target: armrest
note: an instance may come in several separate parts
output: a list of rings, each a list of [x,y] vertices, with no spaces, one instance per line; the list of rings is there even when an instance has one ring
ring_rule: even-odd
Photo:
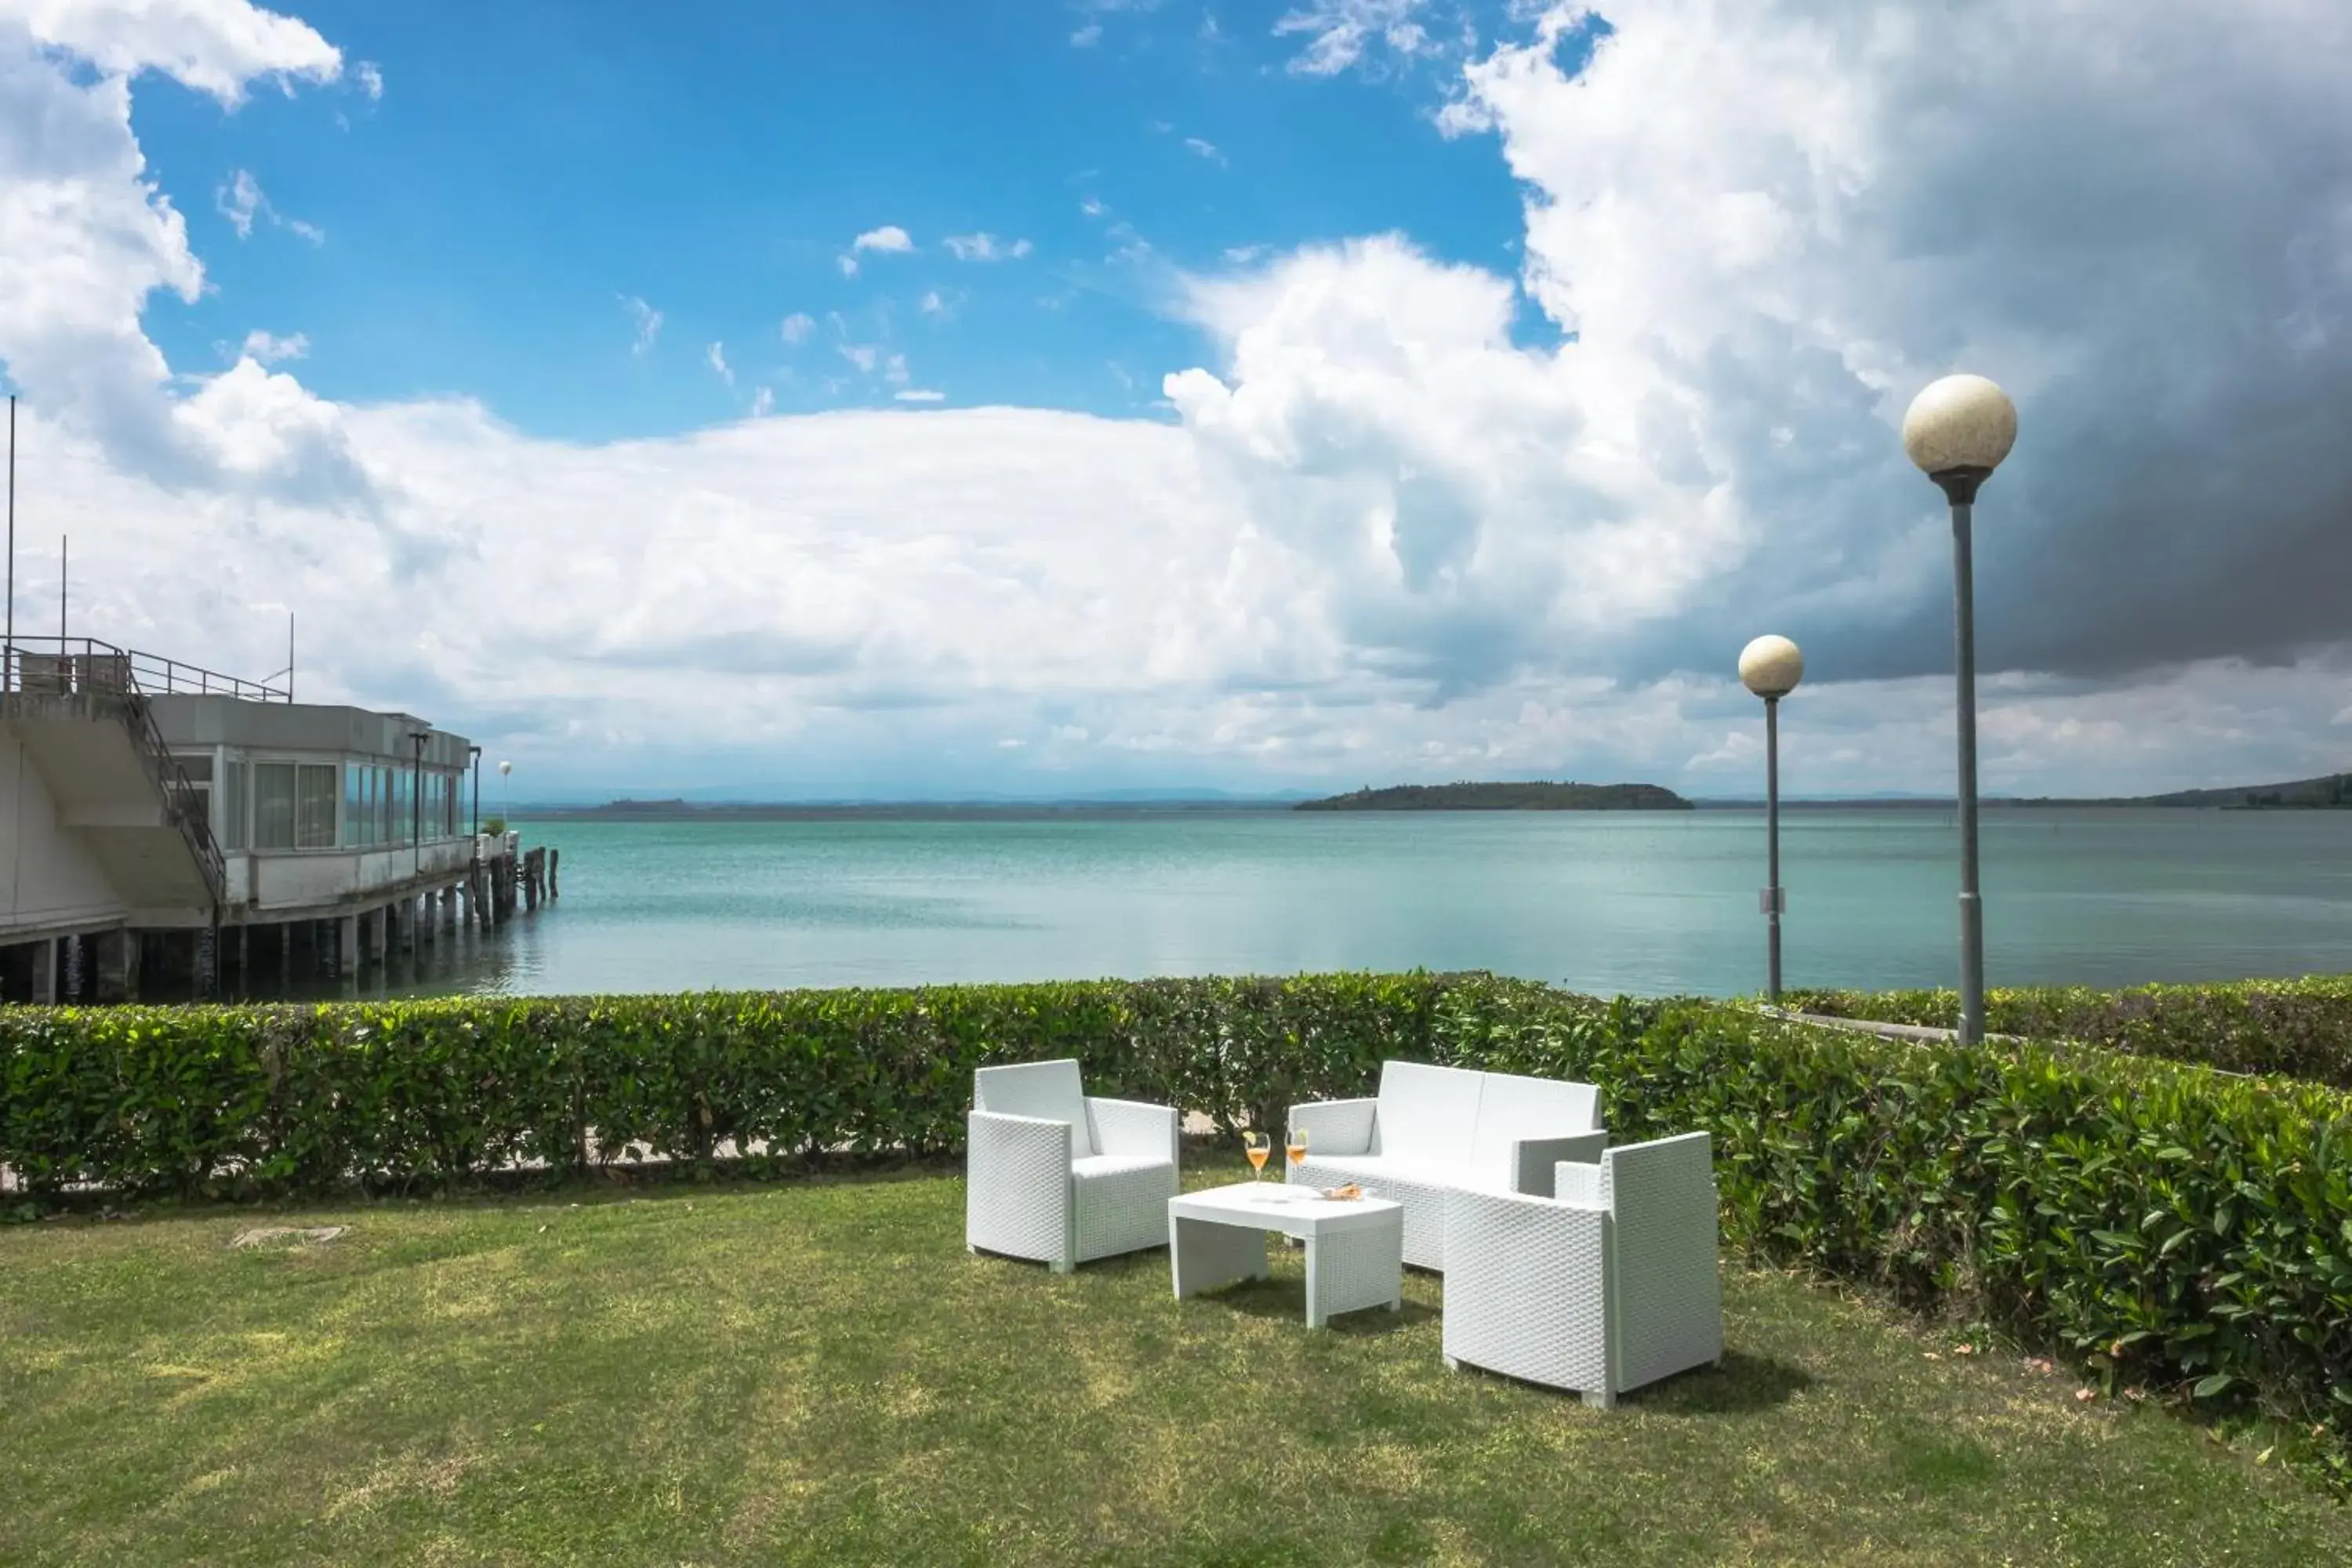
[[[1377,1099],[1360,1099],[1308,1103],[1289,1108],[1288,1127],[1308,1131],[1310,1155],[1360,1155],[1370,1152],[1374,1131]]]
[[[1512,1141],[1510,1167],[1514,1192],[1545,1197],[1555,1195],[1555,1167],[1563,1162],[1596,1166],[1608,1144],[1607,1132],[1596,1131],[1581,1133]]]
[[[975,1110],[968,1112],[967,1201],[967,1245],[1019,1257],[1044,1259],[1066,1269],[1075,1251],[1075,1211],[1071,1174],[1072,1129],[1067,1121]]]
[[[1562,1161],[1554,1166],[1554,1197],[1558,1203],[1597,1211],[1607,1208],[1601,1189],[1601,1166],[1596,1158],[1593,1162]]]
[[[1178,1161],[1178,1114],[1173,1107],[1106,1098],[1087,1097],[1085,1102],[1092,1123],[1096,1147],[1102,1154],[1169,1160],[1171,1164]]]

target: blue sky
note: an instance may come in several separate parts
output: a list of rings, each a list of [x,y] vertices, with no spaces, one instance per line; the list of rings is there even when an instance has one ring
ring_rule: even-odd
[[[1264,7],[1066,8],[1040,4],[654,6],[607,0],[528,1],[467,11],[331,3],[303,7],[304,17],[390,86],[372,101],[353,72],[327,91],[259,92],[232,113],[206,95],[159,81],[134,100],[138,138],[165,189],[194,193],[248,170],[278,216],[321,230],[321,244],[262,217],[244,245],[215,202],[182,201],[215,289],[193,305],[159,300],[147,324],[175,364],[217,362],[262,304],[309,339],[304,382],[325,397],[368,403],[462,391],[531,434],[584,441],[680,432],[739,414],[765,384],[779,412],[889,404],[899,390],[938,390],[947,405],[1019,404],[1120,415],[1154,414],[1161,372],[1213,351],[1168,308],[1171,269],[1200,272],[1316,241],[1398,229],[1434,255],[1509,270],[1520,234],[1518,188],[1486,145],[1442,137],[1432,118],[1444,90],[1435,68],[1410,64],[1377,79],[1291,74],[1301,42],[1233,20]],[[838,353],[844,341],[905,355],[907,386],[860,373]],[[1032,247],[1017,260],[958,261],[945,241],[981,233]],[[855,278],[838,265],[856,236],[891,226],[911,237],[911,253],[862,252]],[[661,312],[659,336],[641,353],[628,297]],[[796,312],[815,324],[797,347],[780,330]],[[709,343],[723,343],[733,388],[708,364]]]
[[[2000,380],[2020,407],[2019,444],[1978,504],[1977,597],[1984,785],[1996,793],[2108,795],[2337,772],[2352,749],[2352,10],[2338,0],[2251,0],[2218,53],[2203,14],[2127,0],[1992,0],[1922,14],[1824,0],[1496,0],[790,5],[0,0],[0,377],[24,398],[18,593],[45,624],[69,532],[78,630],[247,675],[279,667],[287,611],[299,615],[305,698],[414,711],[478,740],[550,793],[740,788],[786,795],[1043,795],[1163,785],[1318,790],[1468,777],[1643,779],[1712,796],[1756,790],[1762,729],[1732,669],[1751,636],[1793,637],[1809,672],[1784,710],[1786,787],[1812,795],[1948,788],[1953,724],[1948,523],[1896,437],[1916,390],[1957,369]]]

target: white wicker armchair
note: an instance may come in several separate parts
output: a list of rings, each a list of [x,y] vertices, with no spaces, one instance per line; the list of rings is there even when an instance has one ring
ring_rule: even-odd
[[[968,1116],[967,1247],[1047,1262],[1055,1272],[1068,1272],[1079,1262],[1168,1244],[1167,1202],[1178,1193],[1178,1117],[1174,1108],[1084,1096],[1078,1062],[1061,1060],[977,1069],[973,1109]]]
[[[1610,1409],[1620,1394],[1683,1370],[1720,1361],[1723,1342],[1717,1254],[1717,1213],[1709,1135],[1702,1132],[1607,1150],[1597,1165],[1564,1162],[1556,1169],[1554,1198],[1458,1190],[1446,1195],[1446,1274],[1442,1346],[1449,1367],[1465,1364],[1580,1393],[1586,1404]]]

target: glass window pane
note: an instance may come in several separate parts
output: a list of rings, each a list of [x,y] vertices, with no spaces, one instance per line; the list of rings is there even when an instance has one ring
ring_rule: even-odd
[[[358,763],[346,763],[343,766],[344,803],[341,842],[346,848],[361,846],[365,825],[363,812],[363,772]]]
[[[307,848],[327,848],[334,847],[336,824],[337,769],[334,764],[301,764],[299,771],[299,785],[297,847]]]
[[[294,844],[295,816],[295,767],[291,763],[265,763],[254,764],[255,815],[254,847],[267,849],[290,849]]]
[[[198,753],[174,753],[173,759],[193,784],[202,784],[210,783],[213,776],[213,754],[210,751]]]
[[[233,851],[241,850],[246,847],[246,763],[233,759],[225,766],[221,792],[221,809],[217,826],[223,849]]]

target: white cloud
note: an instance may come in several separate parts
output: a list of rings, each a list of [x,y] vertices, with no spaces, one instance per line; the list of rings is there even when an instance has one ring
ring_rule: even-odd
[[[707,345],[705,356],[707,364],[731,390],[735,384],[734,374],[726,361],[722,342],[713,342]]]
[[[807,342],[814,328],[814,320],[803,312],[795,312],[786,317],[781,324],[780,334],[782,341],[787,346],[797,346]]]
[[[1937,21],[1779,1],[1625,0],[1579,82],[1559,75],[1572,9],[1465,77],[1450,131],[1485,128],[1529,195],[1522,274],[1444,264],[1400,237],[1240,259],[1178,292],[1218,354],[1166,380],[1174,422],[937,405],[897,352],[826,334],[883,409],[749,419],[688,435],[606,444],[536,439],[471,402],[329,403],[254,351],[187,393],[140,322],[154,289],[194,301],[206,285],[181,217],[131,133],[129,72],[1,43],[0,204],[0,359],[27,395],[26,448],[44,453],[43,501],[110,595],[92,630],[235,669],[275,668],[285,604],[319,629],[311,694],[418,709],[520,757],[592,778],[776,778],[782,757],[837,780],[1016,787],[1064,740],[1108,782],[1210,769],[1233,784],[1518,774],[1653,778],[1706,794],[1753,790],[1755,707],[1729,679],[1738,646],[1760,628],[1798,637],[1814,673],[1786,711],[1790,791],[1931,787],[1949,778],[1949,685],[1918,660],[1948,655],[1948,565],[1934,495],[1903,463],[1893,428],[1910,387],[1957,363],[1989,369],[2019,394],[2026,434],[1979,510],[1987,788],[2098,790],[2292,777],[2340,767],[2346,667],[2334,527],[2352,294],[2348,15],[2315,0],[2211,20],[2107,0],[2054,11],[2001,0]],[[317,55],[292,44],[209,90],[225,100]],[[2185,664],[2152,666],[2133,620],[2184,645]],[[1518,338],[1531,306],[1570,345]],[[2116,668],[2084,668],[2084,647],[2130,649]],[[625,299],[647,349],[660,312]]]
[[[1204,139],[1195,136],[1186,136],[1183,144],[1197,155],[1206,160],[1223,163],[1226,162],[1223,154],[1214,144]]]
[[[215,193],[215,208],[228,220],[240,239],[249,237],[256,216],[266,205],[257,183],[248,172],[239,169],[231,180]]]
[[[947,237],[944,243],[957,260],[985,262],[1024,258],[1031,253],[1032,244],[1026,237],[1004,242],[990,233],[981,232],[969,235]]]
[[[379,67],[373,62],[362,61],[355,65],[354,73],[362,90],[371,100],[381,100],[383,91],[383,79]]]
[[[257,329],[248,332],[242,345],[242,355],[264,364],[307,357],[310,346],[307,335],[299,331],[283,337]]]
[[[756,388],[751,410],[751,416],[755,418],[765,417],[772,413],[773,406],[773,397],[772,389],[764,384]]]
[[[1405,58],[1434,52],[1435,42],[1413,17],[1424,9],[1423,0],[1314,0],[1281,16],[1273,29],[1276,36],[1300,36],[1306,40],[1301,51],[1289,61],[1286,69],[1295,74],[1325,77],[1337,75],[1360,65],[1374,44],[1382,44]]]
[[[1068,38],[1073,47],[1083,48],[1091,47],[1100,40],[1103,30],[1099,22],[1088,22],[1073,32]]]
[[[859,263],[854,256],[845,253],[836,258],[836,264],[844,278],[856,278],[859,271]]]
[[[948,307],[940,291],[935,289],[926,290],[919,301],[919,308],[924,314],[937,316],[945,315]]]
[[[1108,209],[1099,199],[1090,195],[1083,199],[1080,205],[1082,213],[1088,217],[1099,217],[1105,215]]]
[[[896,225],[887,225],[860,234],[854,239],[852,249],[856,252],[874,251],[887,253],[907,253],[914,248],[911,239],[905,229]]]
[[[326,237],[322,229],[309,222],[281,215],[270,203],[252,173],[239,168],[215,193],[215,209],[227,220],[240,239],[249,238],[256,218],[265,218],[274,226],[285,227],[313,244],[322,244]]]
[[[286,86],[294,80],[331,81],[341,73],[341,54],[305,23],[237,0],[15,0],[8,8],[35,42],[85,60],[105,77],[125,79],[145,69],[162,72],[233,109],[243,101],[247,89],[258,79]]]
[[[636,336],[631,353],[642,356],[656,345],[663,322],[663,312],[650,306],[643,298],[625,295],[620,297],[620,302],[635,325]]]

